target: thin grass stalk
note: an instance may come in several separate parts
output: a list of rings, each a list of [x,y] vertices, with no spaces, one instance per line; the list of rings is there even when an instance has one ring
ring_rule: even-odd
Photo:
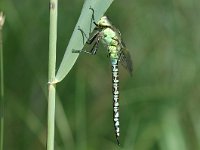
[[[56,95],[56,116],[55,114],[56,118],[55,120],[56,122],[56,128],[58,129],[58,133],[60,136],[61,140],[63,144],[63,149],[73,149],[71,150],[75,149],[75,144],[71,128],[69,124],[68,118],[66,114],[65,115],[65,111],[60,99],[58,95]]]
[[[57,9],[58,1],[56,0],[50,0],[50,22],[49,41],[49,70],[48,79],[49,83],[48,88],[48,119],[47,124],[48,122],[47,129],[47,150],[54,150],[54,142],[55,124],[55,96],[56,90],[54,82],[55,78],[56,57],[56,53],[57,35]]]
[[[0,83],[1,95],[0,106],[1,104],[0,109],[1,110],[0,113],[1,120],[0,135],[0,150],[3,150],[4,140],[4,72],[3,65],[4,67],[3,62],[3,43],[2,32],[3,26],[5,19],[5,17],[1,11],[0,13],[0,72],[1,70],[0,77],[1,75],[0,79]]]

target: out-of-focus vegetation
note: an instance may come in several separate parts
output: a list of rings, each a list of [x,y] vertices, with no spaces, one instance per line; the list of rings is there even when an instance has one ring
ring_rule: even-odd
[[[200,66],[200,1],[194,0],[155,0],[151,1],[145,0],[135,1],[123,0],[125,1],[115,0],[106,13],[115,26],[119,28],[126,45],[130,52],[134,63],[134,73],[132,78],[121,66],[120,71],[120,85],[121,97],[120,101],[121,141],[122,149],[127,150],[200,150],[200,101]],[[36,0],[32,1],[0,0],[0,8],[6,15],[3,34],[4,53],[5,103],[5,150],[41,150],[45,149],[46,138],[47,86],[49,15],[48,1]],[[65,79],[57,85],[56,125],[55,150],[87,150],[116,149],[112,117],[111,68],[107,57],[107,52],[102,46],[96,56],[81,55],[74,67]],[[74,1],[59,1],[58,28],[58,43],[57,66],[59,65],[72,32],[80,13],[83,1],[76,0]]]

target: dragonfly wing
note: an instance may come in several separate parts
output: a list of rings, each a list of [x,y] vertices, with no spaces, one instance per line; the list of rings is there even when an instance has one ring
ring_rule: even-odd
[[[120,62],[125,69],[127,69],[131,76],[132,76],[133,66],[131,56],[129,52],[125,47],[124,43],[121,45],[123,45],[121,50],[120,57]]]

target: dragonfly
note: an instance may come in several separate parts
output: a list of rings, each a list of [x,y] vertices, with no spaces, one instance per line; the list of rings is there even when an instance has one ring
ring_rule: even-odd
[[[130,54],[125,45],[121,37],[121,33],[120,32],[110,21],[107,16],[103,16],[98,22],[95,22],[94,15],[94,9],[90,7],[92,11],[92,15],[90,27],[90,34],[89,39],[87,36],[85,32],[79,27],[78,29],[81,33],[83,38],[83,44],[86,37],[86,40],[87,38],[86,44],[92,45],[92,47],[90,51],[84,50],[85,49],[79,50],[72,49],[72,53],[86,53],[91,55],[95,55],[98,49],[100,41],[101,41],[106,48],[107,48],[112,68],[112,80],[113,108],[113,117],[115,133],[117,144],[120,145],[119,139],[120,135],[120,131],[119,112],[119,66],[118,68],[119,61],[122,65],[130,74],[132,76],[133,67],[131,58]],[[92,22],[95,26],[94,31],[91,36],[91,26]]]

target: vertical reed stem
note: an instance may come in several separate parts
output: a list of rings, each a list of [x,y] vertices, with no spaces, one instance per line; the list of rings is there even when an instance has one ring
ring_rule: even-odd
[[[4,76],[3,61],[3,43],[2,32],[4,21],[5,21],[5,17],[1,11],[0,14],[0,73],[1,71],[0,76],[1,76],[0,79],[0,92],[1,90],[0,95],[1,95],[0,98],[1,96],[0,103],[0,117],[1,121],[0,128],[0,150],[3,150],[4,136]]]
[[[56,91],[55,84],[54,79],[55,81],[55,76],[56,58],[56,53],[57,35],[57,10],[58,0],[50,0],[50,22],[49,41],[49,70],[48,79],[49,83],[48,88],[49,91],[48,96],[48,119],[47,124],[48,122],[47,137],[47,150],[54,150],[54,139],[55,121],[55,95]]]

